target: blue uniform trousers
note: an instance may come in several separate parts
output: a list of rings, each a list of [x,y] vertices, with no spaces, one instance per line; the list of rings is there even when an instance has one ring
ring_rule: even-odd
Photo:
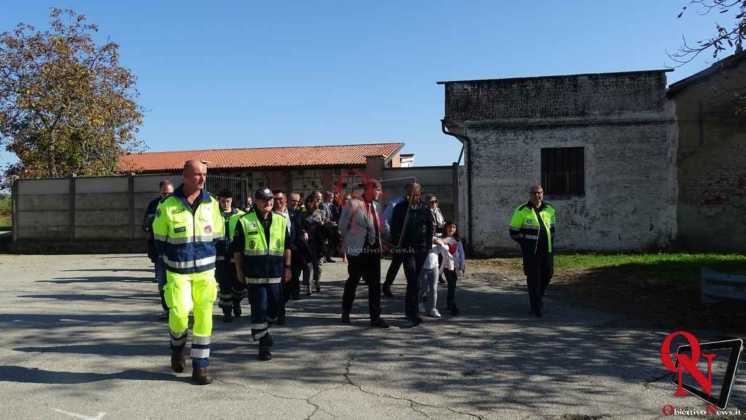
[[[248,295],[251,308],[251,330],[252,336],[255,341],[259,341],[260,348],[269,348],[272,344],[269,334],[269,323],[276,321],[281,305],[282,295],[280,282],[271,284],[248,284]]]

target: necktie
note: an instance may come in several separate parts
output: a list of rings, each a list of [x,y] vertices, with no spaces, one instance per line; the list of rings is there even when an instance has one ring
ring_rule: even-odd
[[[368,235],[368,241],[370,245],[374,245],[377,242],[379,234],[378,229],[378,221],[377,217],[373,203],[368,203],[368,211],[370,215],[370,218],[374,227],[374,236]]]

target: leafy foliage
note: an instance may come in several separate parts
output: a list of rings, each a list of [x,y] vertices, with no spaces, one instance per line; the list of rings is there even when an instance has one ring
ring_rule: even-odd
[[[0,34],[0,142],[17,155],[19,162],[6,170],[6,174],[26,177],[43,176],[54,177],[70,175],[101,175],[113,172],[120,154],[143,146],[137,138],[138,127],[142,122],[141,108],[134,101],[138,94],[135,85],[135,75],[119,64],[118,45],[110,41],[98,47],[91,37],[98,30],[97,25],[86,23],[86,17],[71,10],[55,9],[50,12],[50,30],[41,32],[29,25],[20,23],[13,31]]]

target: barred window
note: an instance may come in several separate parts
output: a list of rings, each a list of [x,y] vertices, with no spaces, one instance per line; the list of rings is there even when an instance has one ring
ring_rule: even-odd
[[[541,148],[541,182],[546,195],[557,196],[584,196],[584,147],[573,147],[571,148]]]

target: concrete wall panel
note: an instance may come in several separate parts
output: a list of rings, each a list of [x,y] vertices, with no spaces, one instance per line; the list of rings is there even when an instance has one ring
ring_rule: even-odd
[[[134,191],[137,193],[152,193],[157,195],[159,188],[159,184],[162,180],[167,178],[171,180],[177,187],[180,182],[180,177],[177,177],[165,175],[137,175],[134,180]]]
[[[66,240],[70,238],[70,231],[69,226],[58,226],[42,225],[26,224],[18,227],[18,240],[35,239],[45,239]]]
[[[76,227],[76,239],[130,239],[130,230],[129,226],[97,226],[90,225],[86,226],[80,226]]]
[[[126,210],[79,210],[75,212],[76,233],[79,227],[94,226],[129,226],[129,212]]]
[[[384,191],[384,202],[393,197],[401,196],[405,185],[410,182],[416,181],[422,184],[424,194],[435,194],[438,198],[439,206],[447,219],[453,219],[455,216],[453,174],[453,166],[440,166],[436,167],[388,168],[383,171],[382,184]]]
[[[29,180],[18,180],[18,192],[19,196],[30,195],[59,194],[65,194],[69,192],[70,181],[68,177],[64,179],[51,179]]]
[[[64,211],[38,210],[40,211],[24,211],[19,213],[19,218],[18,220],[22,228],[28,226],[35,226],[43,228],[45,227],[60,226],[68,226],[70,221],[69,211]]]
[[[129,194],[125,193],[100,193],[94,194],[86,193],[76,194],[76,211],[97,210],[125,210],[129,209]]]
[[[86,177],[76,179],[75,189],[77,194],[94,193],[127,193],[129,190],[129,177]]]
[[[43,195],[20,195],[17,200],[18,207],[18,211],[22,212],[27,211],[50,210],[62,210],[66,211],[70,209],[69,194],[45,194]]]

